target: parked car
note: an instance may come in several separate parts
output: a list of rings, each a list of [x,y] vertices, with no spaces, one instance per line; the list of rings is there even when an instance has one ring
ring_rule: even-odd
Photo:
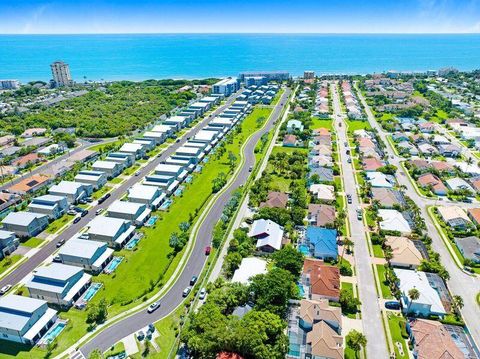
[[[192,286],[195,285],[196,281],[197,283],[198,277],[194,275],[194,277],[193,275],[190,281],[190,285]]]
[[[155,332],[155,328],[154,324],[150,323],[148,326],[148,331],[152,333]]]
[[[348,156],[347,162],[350,163],[352,162],[351,158],[349,157]]]
[[[100,209],[97,209],[95,213],[96,215],[100,215],[104,210],[103,208],[98,208]]]
[[[59,257],[58,255],[56,256],[51,260],[56,263],[60,263],[61,261],[60,255]]]
[[[253,166],[250,166],[249,168],[249,172],[252,172],[253,168]]]
[[[88,214],[88,210],[85,210],[81,212],[81,217],[83,217],[87,215]]]
[[[87,200],[85,199],[80,199],[78,202],[78,203],[83,204],[87,204]]]
[[[79,239],[89,239],[89,237],[88,233],[82,233],[79,237]]]
[[[91,203],[93,202],[93,198],[92,197],[88,197],[84,200],[86,200],[86,202]]]
[[[360,220],[362,220],[362,215],[363,217],[362,210],[359,206],[356,211],[357,215],[357,219]]]
[[[187,297],[189,294],[192,288],[193,287],[188,286],[190,287],[185,288],[182,294],[183,297]]]
[[[6,285],[0,289],[0,295],[4,295],[5,294],[11,289],[12,285],[8,284],[9,285]]]
[[[64,244],[65,244],[66,240],[64,239],[60,239],[57,243],[56,245],[58,249],[60,247]],[[76,217],[76,219],[78,218],[80,217]],[[74,219],[74,223],[76,223],[75,221]]]
[[[202,288],[199,294],[199,299],[201,300],[205,299],[206,295],[206,288]]]
[[[153,303],[148,307],[147,312],[150,313],[154,312],[156,310],[160,307],[160,302],[155,302]]]
[[[143,331],[139,331],[137,334],[137,339],[140,341],[144,339],[145,337],[145,335]]]
[[[82,218],[81,215],[79,215],[77,214],[73,221],[74,224],[79,222],[81,219]]]
[[[347,197],[347,202],[348,204],[352,204],[352,196],[348,194]]]
[[[385,308],[388,309],[395,310],[399,310],[400,308],[401,307],[399,302],[397,301],[389,301],[385,302]]]
[[[205,255],[209,255],[211,252],[211,248],[210,246],[206,246],[205,249]]]
[[[67,211],[67,214],[70,215],[75,215],[78,213],[73,209],[71,209]]]
[[[136,171],[135,174],[135,176],[139,176],[140,175],[140,171]]]

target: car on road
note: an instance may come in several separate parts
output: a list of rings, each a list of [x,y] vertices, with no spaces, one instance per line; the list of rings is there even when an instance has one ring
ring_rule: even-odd
[[[79,215],[77,214],[73,221],[74,224],[79,222],[81,219],[82,218],[81,215]]]
[[[401,307],[399,302],[397,301],[389,301],[385,302],[385,308],[388,309],[395,310],[399,310],[400,308]]]
[[[104,210],[103,208],[98,208],[100,209],[97,209],[95,213],[96,215],[100,215]]]
[[[149,313],[152,313],[159,308],[161,304],[158,301],[153,303],[147,308],[147,312]]]
[[[176,141],[176,143],[179,143],[181,139],[179,138],[177,138]]]
[[[351,158],[349,157],[348,156],[347,162],[350,163],[352,162]]]
[[[139,176],[140,175],[140,171],[136,171],[135,174],[135,176]]]
[[[190,287],[185,288],[182,294],[183,297],[187,297],[191,291],[192,287],[188,286]]]
[[[76,215],[77,213],[75,210],[71,209],[67,211],[67,214],[70,215]]]
[[[350,155],[350,151],[348,148],[346,151],[347,156],[348,155]]]
[[[111,197],[111,193],[107,193],[104,195],[105,199],[109,199],[107,198]]]
[[[83,217],[87,215],[88,214],[88,210],[85,210],[81,212],[81,217]]]
[[[196,281],[197,283],[198,277],[194,275],[194,277],[193,275],[190,281],[190,285],[192,286],[195,285]]]
[[[348,143],[346,142],[344,142],[344,146],[347,147],[348,147]]]
[[[199,299],[201,300],[205,299],[206,295],[206,288],[202,288],[199,294]]]
[[[52,261],[56,263],[61,263],[61,259],[60,256],[56,255],[58,256],[53,257]]]
[[[253,166],[250,166],[249,168],[249,172],[252,172],[253,168]]]
[[[211,248],[210,246],[206,246],[205,249],[205,255],[209,255],[211,252]]]
[[[349,194],[347,194],[347,202],[348,204],[352,204],[352,196]]]
[[[5,294],[11,289],[12,285],[8,284],[9,285],[6,285],[0,289],[0,295],[4,295]]]
[[[58,249],[60,247],[64,244],[65,244],[66,240],[64,239],[60,239],[57,243],[56,245]]]
[[[362,215],[362,210],[359,206],[356,210],[357,218],[358,220],[362,220],[363,214]]]

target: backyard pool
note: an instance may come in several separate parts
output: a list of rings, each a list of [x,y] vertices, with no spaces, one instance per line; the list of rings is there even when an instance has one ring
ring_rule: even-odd
[[[161,210],[167,210],[173,202],[173,200],[169,198],[158,208]]]
[[[62,332],[65,327],[67,323],[66,321],[57,321],[52,327],[43,337],[39,342],[38,344],[39,346],[43,345],[47,345],[55,340],[56,337]]]
[[[209,159],[209,157],[207,156],[203,159],[203,163],[207,163]]]
[[[185,181],[187,183],[191,183],[193,181],[193,177],[194,176],[191,175],[187,176],[187,177]]]
[[[309,255],[310,253],[310,251],[308,245],[304,244],[300,244],[298,247],[298,249],[301,253],[305,255]]]
[[[105,273],[108,274],[112,273],[118,266],[123,260],[123,257],[114,257],[104,270]]]
[[[195,168],[195,172],[200,173],[202,171],[203,167],[199,165]]]
[[[148,220],[146,224],[146,227],[149,227],[153,226],[156,222],[158,218],[157,216],[151,216]]]
[[[175,191],[174,195],[177,196],[181,196],[183,192],[184,188],[185,187],[181,186]]]
[[[102,284],[100,283],[92,283],[85,293],[83,297],[83,301],[88,302],[98,291],[102,286]]]
[[[137,245],[140,240],[140,236],[137,235],[133,237],[125,246],[126,249],[131,250]]]

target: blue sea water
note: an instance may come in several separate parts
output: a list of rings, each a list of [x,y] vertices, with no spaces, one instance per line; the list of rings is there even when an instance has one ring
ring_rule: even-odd
[[[90,80],[140,80],[154,78],[199,78],[235,75],[242,71],[257,70],[283,70],[297,76],[307,69],[323,74],[357,74],[380,72],[393,69],[401,71],[421,71],[449,66],[453,66],[463,70],[472,70],[480,67],[480,34],[462,35],[353,35],[281,34],[129,34],[125,35],[0,35],[0,78],[18,79],[22,81],[51,79],[49,64],[56,60],[62,60],[70,64],[72,76],[76,81],[82,81],[85,77]]]

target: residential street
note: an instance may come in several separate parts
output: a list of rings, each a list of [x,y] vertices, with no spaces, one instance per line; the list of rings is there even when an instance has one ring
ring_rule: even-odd
[[[281,114],[283,106],[291,93],[291,89],[286,89],[280,100],[274,109],[268,123],[265,127],[254,134],[247,143],[244,149],[245,161],[237,176],[226,190],[218,198],[210,209],[204,220],[200,225],[198,232],[201,235],[195,239],[194,247],[185,267],[173,285],[167,293],[160,298],[161,306],[158,310],[151,314],[147,314],[146,310],[142,310],[118,322],[105,330],[84,345],[80,350],[86,357],[94,348],[99,348],[103,351],[107,349],[120,340],[128,335],[137,331],[149,324],[159,320],[168,315],[180,305],[183,300],[182,295],[183,290],[188,286],[192,276],[200,274],[208,257],[204,253],[205,247],[211,243],[211,235],[214,226],[220,218],[225,205],[231,197],[232,193],[241,186],[245,184],[250,174],[249,167],[255,165],[255,160],[254,149],[261,136],[271,130]]]
[[[380,137],[386,145],[386,152],[389,158],[389,162],[398,168],[396,176],[398,183],[406,188],[405,192],[420,208],[422,215],[425,220],[429,236],[433,239],[432,248],[439,253],[442,259],[442,263],[450,274],[450,279],[448,282],[448,287],[453,294],[462,296],[464,303],[464,307],[462,310],[463,317],[473,338],[478,346],[480,343],[480,309],[476,301],[476,296],[480,291],[480,280],[478,276],[473,276],[466,273],[457,266],[451,256],[427,211],[427,207],[431,205],[458,205],[462,207],[479,207],[478,204],[455,203],[450,201],[439,202],[434,200],[424,198],[418,195],[404,170],[399,163],[404,160],[396,155],[387,139],[387,133],[380,127],[373,114],[364,97],[359,90],[356,85],[358,97],[364,106],[371,126],[378,131]]]
[[[368,358],[389,358],[389,353],[382,321],[380,302],[376,290],[376,285],[368,248],[366,233],[366,229],[363,221],[357,219],[356,209],[360,206],[360,200],[356,190],[357,186],[353,168],[353,163],[348,163],[346,152],[347,148],[343,143],[348,142],[347,135],[347,124],[345,121],[345,115],[341,110],[339,94],[335,85],[331,85],[331,91],[333,95],[334,123],[337,136],[337,144],[341,159],[341,164],[345,189],[345,194],[350,194],[352,197],[352,204],[347,205],[347,214],[351,229],[351,239],[354,243],[354,248],[359,297],[361,304],[361,312],[363,327],[363,332],[367,339],[366,354]]]
[[[76,224],[72,223],[60,234],[53,240],[49,242],[44,246],[35,254],[12,272],[0,280],[0,288],[8,284],[14,285],[20,282],[53,253],[57,249],[56,243],[61,240],[68,241],[94,218],[96,210],[100,208],[106,209],[115,201],[121,198],[131,186],[140,181],[148,174],[153,171],[155,167],[171,155],[191,137],[207,125],[211,118],[206,118],[199,123],[183,135],[179,142],[174,143],[161,152],[158,156],[143,167],[138,176],[132,176],[127,180],[113,190],[110,197],[101,204],[91,207],[88,214],[84,217]],[[211,116],[217,115],[235,101],[237,95],[234,95],[222,106],[215,111]]]

